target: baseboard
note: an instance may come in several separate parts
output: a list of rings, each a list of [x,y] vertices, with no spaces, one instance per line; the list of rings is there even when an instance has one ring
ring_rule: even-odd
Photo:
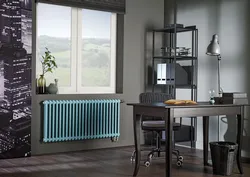
[[[243,163],[247,163],[250,164],[250,158],[246,157],[242,157],[242,161]]]
[[[175,146],[180,147],[191,149],[193,147],[186,145],[184,145],[176,143]]]
[[[245,163],[250,164],[250,158],[246,157],[242,157],[242,163]],[[188,148],[186,149],[191,149],[191,147],[189,146],[184,145],[176,144],[177,147]],[[202,152],[202,149],[197,149],[196,147],[196,150],[201,150]]]

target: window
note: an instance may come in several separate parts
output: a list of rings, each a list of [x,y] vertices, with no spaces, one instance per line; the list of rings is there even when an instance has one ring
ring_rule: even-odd
[[[59,93],[115,93],[116,69],[116,14],[114,13],[99,11],[95,10],[91,10],[62,6],[39,3],[38,2],[37,9],[37,77],[42,73],[40,60],[47,47],[55,57],[58,67],[53,73],[46,73],[45,77],[47,85],[50,83],[54,83],[54,79],[58,79]]]

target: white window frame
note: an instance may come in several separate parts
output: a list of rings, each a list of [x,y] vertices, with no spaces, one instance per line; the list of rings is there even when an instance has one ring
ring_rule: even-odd
[[[110,68],[110,86],[104,87],[83,87],[82,84],[82,80],[81,76],[82,70],[81,66],[82,48],[82,16],[84,16],[83,12],[81,11],[85,9],[71,7],[71,64],[71,68],[70,75],[71,73],[70,86],[66,87],[59,87],[59,94],[112,94],[116,93],[116,50],[117,42],[116,44],[117,38],[117,15],[116,13],[112,13],[111,18],[110,34],[111,42],[110,47],[111,45],[111,50],[110,57],[111,55]]]

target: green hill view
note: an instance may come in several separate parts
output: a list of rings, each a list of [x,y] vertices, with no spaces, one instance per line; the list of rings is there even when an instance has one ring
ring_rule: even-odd
[[[106,39],[87,38],[82,40],[82,45],[81,58],[80,64],[82,69],[81,76],[82,86],[109,86],[110,84],[110,40]],[[46,78],[47,84],[54,82],[54,79],[57,78],[59,79],[59,86],[70,86],[71,60],[71,44],[69,39],[65,38],[60,38],[45,36],[39,36],[37,46],[38,51],[37,64],[37,70],[38,78],[41,71],[41,65],[39,65],[41,57],[44,54],[46,46],[50,50],[55,57],[58,67],[55,72],[51,73],[46,73]]]

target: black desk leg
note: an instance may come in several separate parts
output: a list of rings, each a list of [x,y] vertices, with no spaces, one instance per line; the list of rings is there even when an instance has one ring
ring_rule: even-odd
[[[166,177],[172,177],[172,138],[173,122],[174,118],[173,111],[172,109],[166,109],[165,114],[165,126],[166,128],[165,133],[166,141],[165,145],[166,155],[166,163],[165,161],[166,167]]]
[[[191,128],[191,137],[192,135],[191,140],[191,148],[195,148],[194,149],[196,148],[195,135],[196,127],[198,126],[195,126],[195,124],[196,118],[192,117],[191,120],[191,126],[194,127],[195,127],[195,129]]]
[[[243,132],[244,120],[244,107],[242,107],[241,110],[241,115],[237,115],[237,126],[238,124],[237,133],[237,142],[238,146],[237,161],[238,168],[240,173],[243,174],[243,170],[241,161],[241,157],[242,141]]]
[[[134,133],[134,137],[135,149],[136,153],[135,164],[133,176],[135,176],[133,177],[137,176],[139,169],[141,156],[140,141],[140,120],[141,116],[136,114],[135,113],[134,111],[133,119]]]
[[[209,117],[207,116],[203,116],[203,154],[204,166],[208,166],[209,165],[208,162],[208,144],[209,140],[208,142],[209,136]]]

